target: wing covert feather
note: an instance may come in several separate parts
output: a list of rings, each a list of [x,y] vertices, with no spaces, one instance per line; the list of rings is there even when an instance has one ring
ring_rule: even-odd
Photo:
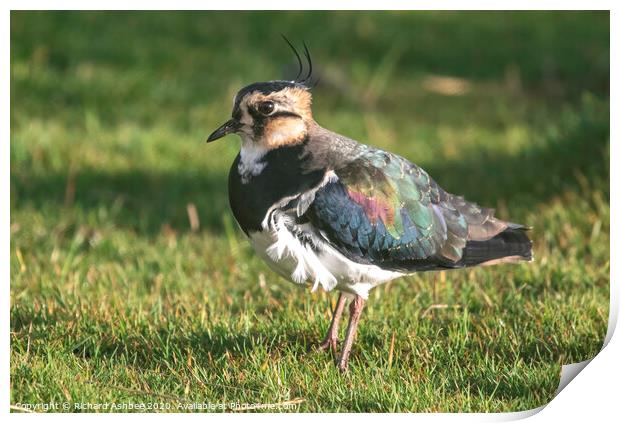
[[[328,242],[346,256],[358,262],[393,268],[409,268],[416,261],[450,265],[460,261],[468,239],[488,239],[507,227],[506,223],[493,218],[491,209],[484,209],[446,192],[434,182],[424,170],[401,157],[379,150],[369,148],[366,152],[339,169],[334,170],[338,180],[330,182],[317,191],[307,214],[308,219],[319,229]]]

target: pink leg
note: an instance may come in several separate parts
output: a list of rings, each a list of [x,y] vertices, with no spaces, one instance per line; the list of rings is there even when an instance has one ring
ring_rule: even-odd
[[[337,302],[336,306],[333,312],[333,316],[330,325],[329,329],[323,341],[319,344],[318,349],[322,351],[324,350],[331,349],[335,354],[338,340],[338,331],[342,313],[346,302],[345,296],[340,292]]]
[[[350,304],[350,318],[345,339],[340,358],[338,362],[338,367],[341,372],[345,372],[347,370],[350,353],[356,334],[359,321],[365,302],[365,300],[357,294]]]

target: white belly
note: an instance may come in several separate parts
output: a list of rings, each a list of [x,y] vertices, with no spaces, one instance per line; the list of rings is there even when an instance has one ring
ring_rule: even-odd
[[[326,292],[335,289],[367,298],[369,290],[376,286],[403,275],[403,273],[385,270],[375,265],[366,265],[353,262],[324,242],[316,237],[310,229],[305,233],[312,236],[318,251],[313,250],[309,245],[303,245],[293,233],[288,230],[284,224],[280,225],[276,224],[274,229],[251,233],[249,238],[254,248],[273,270],[290,281],[299,284],[312,284],[314,292],[320,285]],[[298,227],[303,230],[305,225]]]

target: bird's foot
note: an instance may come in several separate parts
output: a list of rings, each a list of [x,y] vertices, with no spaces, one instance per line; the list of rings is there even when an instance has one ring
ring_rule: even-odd
[[[317,350],[320,351],[325,351],[330,350],[334,353],[336,353],[338,341],[339,340],[335,337],[328,336],[321,342],[317,345]]]
[[[348,368],[348,358],[342,357],[341,356],[337,363],[337,367],[341,374],[342,373],[343,374],[347,372]]]

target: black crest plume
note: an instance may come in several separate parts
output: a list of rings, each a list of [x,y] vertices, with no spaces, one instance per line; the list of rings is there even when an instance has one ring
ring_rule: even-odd
[[[300,54],[290,41],[282,34],[281,35],[282,37],[289,46],[293,51],[298,62],[299,69],[297,75],[292,82],[298,83],[304,85],[311,80],[313,67],[312,62],[311,56],[308,48],[305,42],[303,42],[304,51],[304,55],[307,61],[308,65],[308,70],[307,74],[302,78],[304,79],[299,79],[303,72],[303,63]]]

